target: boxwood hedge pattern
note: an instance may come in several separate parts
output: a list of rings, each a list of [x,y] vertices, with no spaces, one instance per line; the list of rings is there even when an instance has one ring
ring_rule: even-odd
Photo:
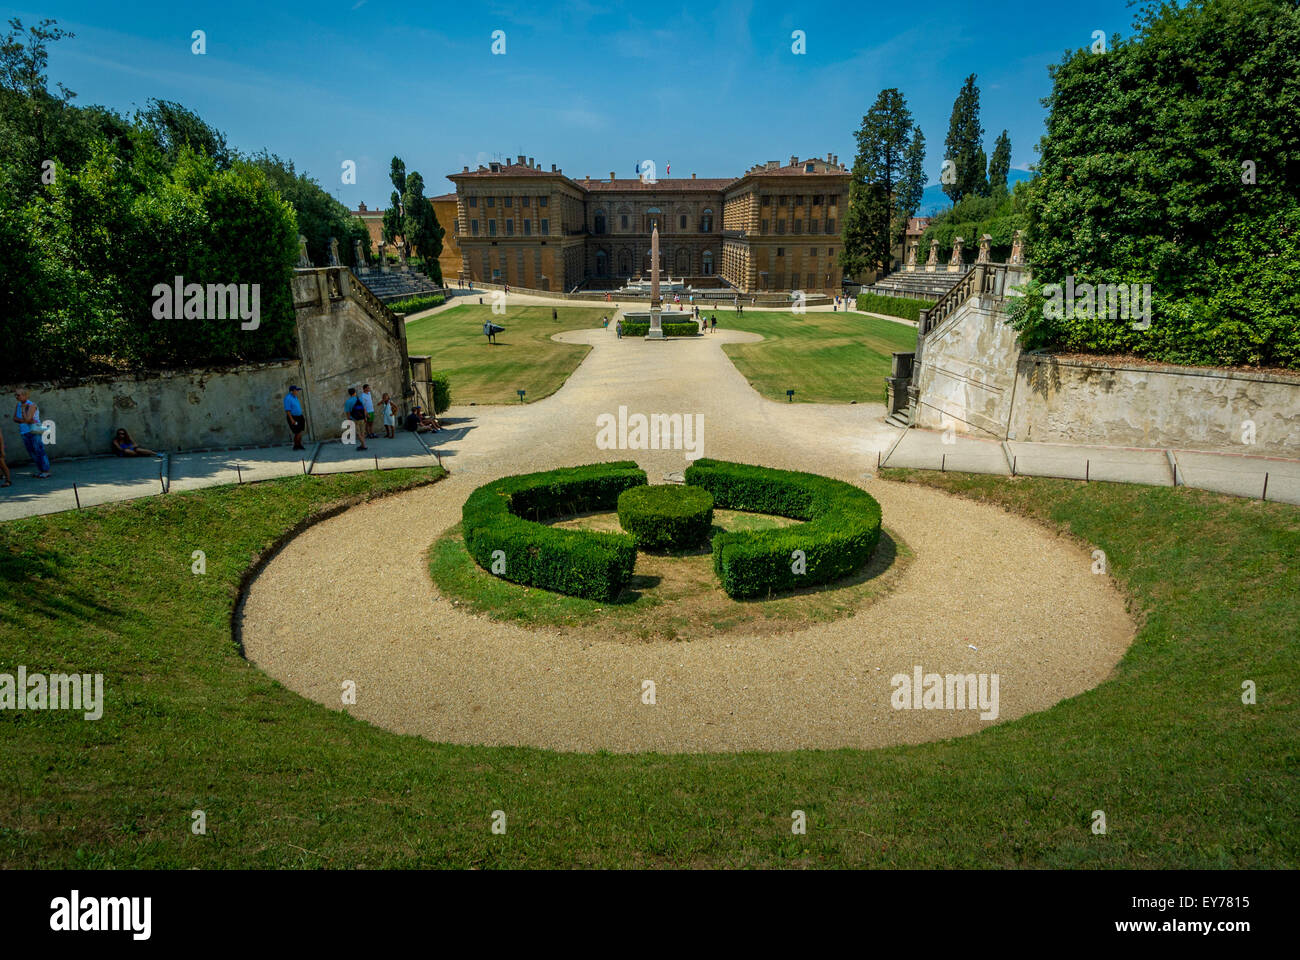
[[[620,526],[634,537],[639,549],[666,551],[682,550],[697,546],[706,540],[712,526],[714,501],[712,495],[702,487],[666,485],[632,487],[619,494],[617,505]]]
[[[684,472],[686,484],[709,490],[718,508],[774,514],[807,521],[793,526],[767,530],[719,533],[712,541],[713,566],[725,593],[736,599],[748,599],[832,581],[853,573],[868,562],[880,537],[881,511],[877,500],[856,486],[824,476],[700,458]]]
[[[695,321],[683,322],[672,322],[662,321],[661,325],[665,336],[672,337],[698,336],[700,332],[699,325]],[[624,321],[623,328],[623,335],[630,337],[645,336],[649,331],[649,322],[633,321]]]
[[[476,489],[462,507],[462,525],[466,548],[480,567],[511,581],[589,599],[612,600],[622,591],[632,576],[637,551],[632,535],[558,529],[534,521],[559,514],[615,509],[620,492],[648,483],[646,475],[633,461],[618,461],[501,478]]]

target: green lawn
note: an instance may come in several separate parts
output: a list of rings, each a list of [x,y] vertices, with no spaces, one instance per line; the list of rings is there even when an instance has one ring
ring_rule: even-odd
[[[729,310],[705,310],[710,317],[716,313],[720,325],[760,333],[766,340],[753,344],[729,344],[724,349],[735,365],[759,393],[770,399],[786,401],[786,389],[795,389],[795,402],[884,402],[884,378],[890,374],[892,352],[915,350],[916,328],[873,317],[840,312],[810,312],[802,314],[748,311],[738,318]]]
[[[253,556],[299,520],[342,498],[376,493],[432,478],[431,470],[296,478],[154,498],[0,524],[0,670],[104,672],[107,707],[96,723],[65,712],[0,713],[0,867],[573,867],[659,866],[1012,867],[1295,867],[1300,864],[1300,677],[1296,626],[1300,610],[1300,512],[1286,505],[1236,500],[1194,490],[945,474],[887,475],[934,485],[1028,514],[1107,551],[1111,570],[1132,597],[1140,633],[1110,681],[1051,709],[962,739],[867,752],[850,750],[691,756],[558,754],[534,749],[445,746],[380,730],[293,694],[242,660],[230,637],[230,614],[237,583]],[[791,810],[807,811],[808,835],[790,835]],[[491,812],[507,811],[508,833],[490,833]],[[208,835],[192,835],[190,813],[207,813]],[[1091,811],[1105,810],[1109,833],[1091,833]],[[207,552],[207,575],[190,573],[195,549]],[[1244,680],[1257,683],[1258,704],[1240,703]]]
[[[409,353],[431,355],[434,370],[449,374],[453,405],[520,402],[516,390],[525,388],[527,401],[539,400],[557,391],[586,356],[590,346],[558,343],[549,339],[555,332],[599,326],[601,316],[613,316],[612,307],[557,307],[558,320],[551,320],[551,306],[525,306],[509,308],[504,315],[491,313],[490,294],[485,294],[485,305],[466,304],[406,324]],[[490,345],[481,329],[488,319],[507,329]]]

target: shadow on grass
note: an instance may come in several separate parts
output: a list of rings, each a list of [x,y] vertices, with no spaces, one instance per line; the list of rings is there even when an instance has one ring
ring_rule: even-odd
[[[7,606],[33,617],[61,620],[75,620],[102,627],[105,618],[121,619],[121,612],[100,602],[91,591],[77,588],[73,564],[62,553],[53,550],[0,548],[0,592],[7,598]]]

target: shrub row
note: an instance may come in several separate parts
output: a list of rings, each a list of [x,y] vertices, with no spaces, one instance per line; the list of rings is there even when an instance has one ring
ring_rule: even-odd
[[[700,331],[698,324],[692,322],[662,322],[662,328],[666,336],[674,337],[697,336]],[[649,323],[637,321],[629,322],[624,320],[623,327],[623,334],[630,337],[645,336],[649,331]]]
[[[432,373],[430,392],[435,415],[440,414],[450,407],[451,401],[450,383],[448,373]]]
[[[443,305],[446,297],[442,294],[420,294],[388,303],[389,308],[396,313],[413,313]]]
[[[534,521],[559,514],[614,509],[623,490],[647,484],[646,474],[633,461],[620,461],[500,478],[473,491],[462,508],[462,525],[467,551],[482,568],[511,581],[588,599],[613,600],[623,589],[632,576],[636,553],[634,537],[624,534],[558,529]]]
[[[701,487],[665,485],[632,487],[619,495],[617,505],[620,526],[635,538],[638,548],[649,550],[682,550],[697,546],[706,540],[712,526],[714,501],[712,495]]]
[[[726,594],[739,600],[835,581],[858,570],[869,561],[880,537],[881,513],[877,500],[851,484],[817,475],[700,458],[685,471],[686,484],[709,490],[718,508],[774,514],[807,521],[787,528],[717,534],[712,541],[713,567]],[[796,551],[802,551],[802,567]]]
[[[936,301],[901,298],[869,293],[860,293],[857,299],[857,310],[900,317],[918,323],[920,310],[932,307]]]

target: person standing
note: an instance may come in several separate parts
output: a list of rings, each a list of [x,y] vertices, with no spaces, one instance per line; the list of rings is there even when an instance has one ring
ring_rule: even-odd
[[[717,322],[716,315],[712,315],[711,322],[712,332],[716,332]]]
[[[623,322],[620,316],[616,322],[616,335],[618,339],[621,339],[623,335]]]
[[[376,438],[376,434],[373,429],[375,417],[375,406],[369,384],[363,384],[362,392],[360,396],[366,415],[366,438]]]
[[[305,448],[302,442],[302,436],[305,429],[305,418],[299,394],[300,388],[296,385],[291,385],[282,405],[293,437],[293,450],[304,450]]]
[[[383,393],[380,405],[385,433],[385,437],[390,439],[395,438],[396,408],[388,393]]]
[[[37,470],[36,478],[45,479],[50,477],[50,462],[43,445],[43,427],[39,409],[35,403],[31,401],[29,391],[20,388],[15,394],[17,403],[13,421],[19,424],[19,431],[26,450],[31,457]]]
[[[366,450],[366,414],[363,401],[357,394],[356,388],[349,387],[345,400],[345,415],[349,418],[353,425],[359,450]]]

